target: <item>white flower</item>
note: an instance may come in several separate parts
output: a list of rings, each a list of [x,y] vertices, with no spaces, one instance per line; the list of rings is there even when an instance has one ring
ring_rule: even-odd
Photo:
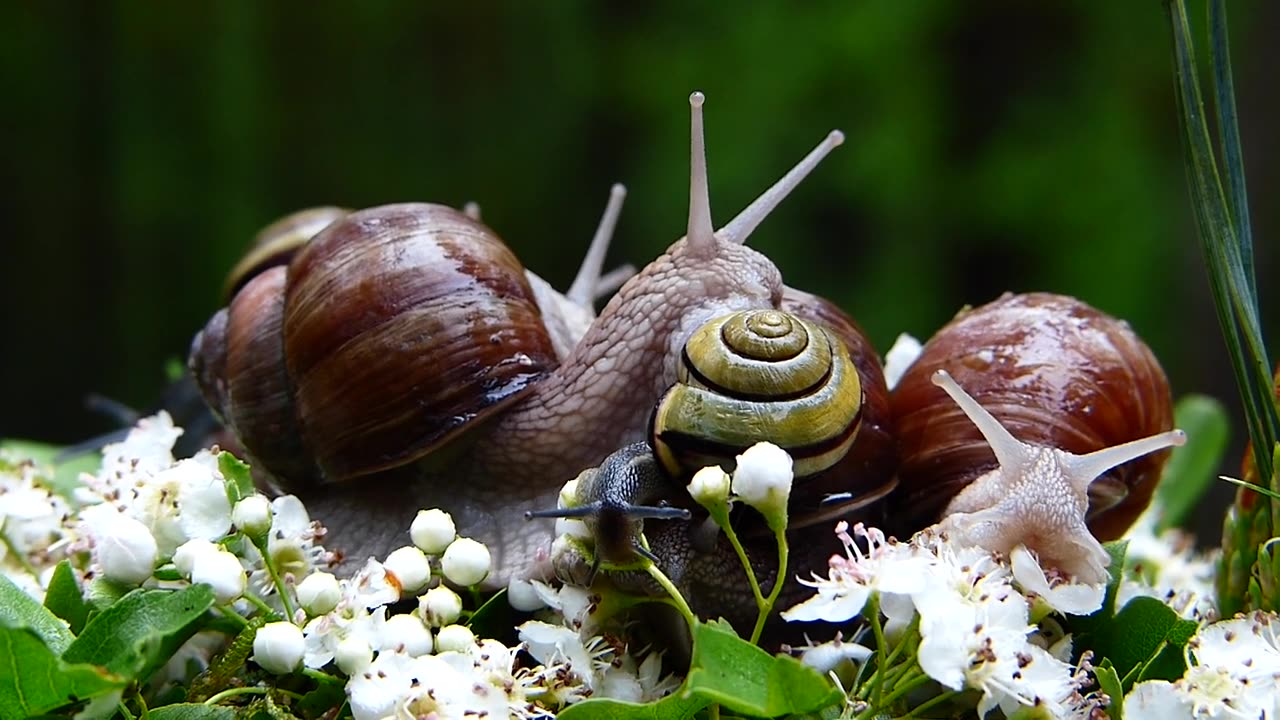
[[[462,613],[462,601],[458,594],[449,588],[442,585],[429,589],[419,600],[419,614],[430,626],[439,627],[455,623]]]
[[[1014,578],[1023,589],[1040,597],[1055,611],[1072,615],[1089,615],[1102,607],[1106,589],[1106,584],[1093,585],[1063,580],[1051,585],[1034,554],[1023,545],[1018,545],[1011,552],[1010,561]]]
[[[302,631],[294,624],[287,622],[271,622],[258,629],[254,639],[254,651],[253,660],[269,672],[276,674],[287,674],[297,669],[303,660],[305,645]]]
[[[587,589],[572,585],[565,585],[557,589],[545,583],[536,580],[531,582],[535,590],[546,605],[560,614],[565,624],[585,634],[594,633],[600,625],[601,619],[598,611],[598,598],[592,595]]]
[[[322,572],[313,572],[300,582],[296,589],[298,601],[310,616],[322,615],[335,609],[342,597],[342,590],[336,577],[330,573]]]
[[[206,553],[216,552],[220,547],[209,540],[201,539],[193,539],[182,544],[175,550],[172,559],[177,570],[185,577],[190,579],[193,569],[196,557]]]
[[[872,653],[871,649],[854,642],[844,642],[838,632],[836,637],[831,641],[799,648],[801,662],[817,670],[821,673],[826,674],[847,662],[861,663],[868,659]]]
[[[213,550],[200,551],[192,558],[191,581],[195,583],[206,583],[210,585],[218,602],[227,603],[239,598],[245,591],[247,580],[246,574],[237,556],[215,545]]]
[[[151,529],[159,544],[162,556],[170,556],[177,546],[190,539],[215,540],[225,535],[231,529],[231,509],[223,478],[217,469],[216,458],[206,450],[193,457],[182,460],[138,484],[133,493],[133,499],[127,502],[129,514],[139,519]]]
[[[292,495],[276,497],[271,501],[272,515],[271,529],[267,536],[267,551],[285,583],[290,584],[309,575],[319,567],[328,567],[336,558],[319,544],[325,533],[324,528],[312,520],[300,500]],[[252,564],[251,583],[260,595],[272,600],[275,590],[274,584],[256,548],[246,549],[246,557]]]
[[[429,555],[439,555],[456,539],[456,529],[455,524],[450,514],[439,509],[420,510],[412,523],[410,529],[410,534],[413,544]]]
[[[785,526],[787,505],[793,477],[792,458],[778,446],[765,442],[754,445],[736,458],[736,466],[731,483],[734,494],[745,503],[755,508],[765,516],[771,529],[777,530]]]
[[[369,644],[362,636],[352,636],[343,639],[338,643],[334,653],[334,661],[341,671],[351,676],[361,672],[373,661],[373,651]],[[310,663],[306,664],[311,667]]]
[[[441,569],[447,579],[460,586],[473,586],[483,581],[490,571],[491,557],[488,548],[479,542],[469,538],[458,538],[448,546],[441,559]]]
[[[66,500],[52,491],[47,480],[31,461],[18,462],[11,470],[4,470],[7,459],[0,456],[0,533],[3,537],[0,547],[0,566],[4,574],[35,591],[34,596],[43,600],[43,582],[29,574],[29,569],[40,573],[54,566],[67,555],[68,549],[75,537],[70,507]]]
[[[713,507],[723,505],[728,502],[731,484],[729,475],[719,466],[709,466],[703,468],[694,474],[688,485],[688,491],[695,501],[705,507]]]
[[[90,506],[81,512],[81,519],[93,540],[94,556],[103,573],[108,579],[127,585],[138,585],[152,576],[158,555],[157,543],[148,527],[136,519],[120,513],[108,505]]]
[[[475,635],[468,627],[456,624],[444,626],[439,630],[436,637],[436,647],[438,652],[464,652],[476,643]]]
[[[1156,535],[1156,514],[1154,505],[1143,514],[1123,538],[1128,541],[1126,553],[1126,572],[1117,595],[1117,607],[1122,607],[1133,597],[1140,595],[1154,597],[1166,603],[1182,616],[1192,619],[1212,619],[1216,613],[1213,602],[1215,569],[1218,551],[1208,554],[1196,553],[1194,537],[1173,528]]]
[[[886,354],[883,369],[886,385],[891,390],[895,387],[907,370],[915,361],[922,351],[922,346],[919,340],[907,333],[901,333]]]
[[[423,588],[431,579],[431,569],[429,561],[423,551],[413,546],[403,546],[391,552],[383,562],[383,566],[390,579],[401,588],[402,594],[412,594]]]
[[[799,581],[817,590],[817,595],[782,613],[786,621],[812,621],[843,622],[859,614],[873,591],[884,594],[912,594],[924,589],[928,564],[925,559],[916,555],[910,546],[888,541],[882,532],[859,523],[853,529],[854,534],[866,539],[869,548],[865,554],[848,532],[848,523],[841,521],[835,530],[846,551],[846,556],[833,555],[829,561],[829,577],[824,579],[814,574],[814,579]]]
[[[339,610],[310,619],[303,630],[305,640],[304,663],[308,668],[319,669],[335,659],[341,647],[349,641],[357,641],[371,650],[381,645],[382,629],[386,621],[386,607],[378,607],[372,611],[348,605],[340,605]],[[347,645],[348,652],[361,646]],[[352,670],[345,668],[349,675]]]
[[[131,498],[133,489],[137,484],[146,482],[153,475],[171,466],[174,460],[171,453],[174,442],[183,432],[174,426],[169,415],[162,411],[155,416],[139,420],[123,442],[110,444],[103,448],[101,470],[95,475],[81,474],[82,486],[75,491],[75,499],[82,504],[119,501],[126,495]]]
[[[481,660],[471,652],[442,655],[425,655],[414,658],[395,652],[381,653],[365,671],[351,678],[347,685],[350,706],[355,720],[377,720],[388,717],[404,718],[527,717],[521,686],[508,669],[503,673],[499,668],[503,660],[510,662],[511,654],[496,651],[500,643],[483,648],[489,660]]]
[[[272,521],[272,509],[270,501],[264,496],[259,494],[254,494],[239,500],[232,511],[232,521],[235,527],[246,534],[251,536],[262,535],[270,530]]]
[[[508,585],[506,597],[512,608],[521,612],[532,612],[547,606],[530,581],[512,577]]]
[[[388,618],[381,631],[380,650],[390,650],[407,654],[414,657],[432,652],[434,643],[431,633],[419,618],[410,614],[398,614]]]

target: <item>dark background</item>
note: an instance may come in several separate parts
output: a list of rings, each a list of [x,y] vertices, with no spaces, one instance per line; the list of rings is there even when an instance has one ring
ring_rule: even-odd
[[[705,91],[713,215],[723,224],[835,126],[849,139],[750,240],[776,260],[789,284],[830,296],[857,317],[882,353],[902,330],[925,338],[965,303],[981,304],[1005,290],[1071,293],[1131,322],[1163,361],[1177,394],[1205,392],[1238,406],[1201,267],[1184,180],[1173,96],[1167,23],[1161,2],[878,2],[738,3],[692,8],[674,0],[630,4],[558,0],[545,3],[270,3],[5,3],[0,9],[0,86],[3,90],[0,222],[4,261],[0,297],[0,433],[66,443],[108,429],[112,422],[82,409],[90,390],[142,407],[158,398],[166,359],[184,356],[191,336],[217,306],[222,278],[258,227],[296,208],[331,203],[357,207],[407,200],[481,203],[485,217],[534,271],[565,288],[615,180],[630,188],[610,262],[647,262],[683,232],[687,209],[688,93]],[[1274,32],[1280,24],[1276,3],[1231,3],[1237,82],[1264,301],[1277,268],[1266,241],[1278,232]]]

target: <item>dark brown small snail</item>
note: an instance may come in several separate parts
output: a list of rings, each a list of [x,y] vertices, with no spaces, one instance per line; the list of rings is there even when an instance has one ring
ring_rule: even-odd
[[[891,393],[901,456],[898,490],[892,495],[889,513],[908,532],[943,518],[943,529],[971,543],[1004,553],[1021,543],[1036,551],[1042,560],[1088,583],[1103,582],[1108,558],[1098,541],[1119,538],[1147,505],[1168,453],[1164,448],[1184,442],[1182,432],[1173,430],[1172,401],[1167,378],[1149,348],[1123,323],[1075,299],[1046,293],[1007,295],[987,305],[963,311],[929,341]]]
[[[439,205],[389,205],[344,215],[323,229],[288,261],[252,277],[194,341],[190,362],[208,400],[228,422],[274,485],[302,496],[311,512],[331,529],[331,544],[356,561],[404,544],[404,532],[419,507],[441,507],[451,511],[460,533],[487,543],[496,567],[486,584],[499,587],[512,578],[546,574],[551,524],[519,521],[520,512],[552,506],[562,483],[621,447],[644,438],[651,407],[676,380],[678,357],[691,333],[711,319],[738,310],[782,307],[819,320],[844,316],[814,297],[786,288],[774,263],[742,243],[762,219],[843,138],[835,132],[727,226],[714,231],[707,196],[700,93],[693,95],[691,206],[688,234],[628,281],[587,328],[571,322],[562,343],[549,336],[547,317],[563,318],[556,297],[531,279],[494,233],[473,217]],[[892,449],[886,391],[864,376],[864,434],[874,448],[855,447],[844,462],[856,472],[883,472]],[[878,362],[861,338],[846,340],[857,367],[879,373]],[[606,284],[597,271],[577,292],[579,307]],[[842,339],[857,331],[849,324],[831,329]],[[815,483],[815,493],[837,491]]]

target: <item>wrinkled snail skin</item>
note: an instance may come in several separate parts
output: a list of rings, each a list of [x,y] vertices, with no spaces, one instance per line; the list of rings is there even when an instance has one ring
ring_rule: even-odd
[[[961,312],[929,341],[893,391],[891,400],[900,453],[899,486],[890,498],[887,516],[898,523],[890,529],[903,537],[952,513],[972,513],[1004,501],[997,497],[977,498],[974,481],[994,473],[998,466],[991,446],[972,420],[942,388],[941,369],[1019,442],[1083,456],[1161,433],[1164,439],[1151,449],[1181,443],[1180,434],[1169,432],[1173,425],[1171,394],[1166,376],[1150,350],[1127,325],[1075,299],[1046,293],[1004,296],[990,304]],[[1054,507],[1031,507],[1031,515],[1079,516],[1081,550],[1077,551],[1045,521],[1042,538],[1033,527],[1027,537],[1005,537],[986,526],[975,533],[996,532],[986,540],[1004,553],[1019,541],[1066,567],[1082,567],[1084,575],[1095,575],[1106,559],[1075,557],[1101,551],[1089,533],[1104,541],[1120,537],[1147,505],[1169,451],[1160,449],[1113,468],[1088,485],[1088,494],[1054,501]]]
[[[766,256],[742,244],[754,227],[843,138],[835,132],[747,209],[717,232],[711,224],[702,138],[701,94],[690,97],[693,110],[691,204],[688,233],[623,285],[577,341],[553,343],[540,319],[551,310],[537,299],[524,270],[491,230],[463,211],[419,203],[385,206],[343,215],[303,246],[287,265],[280,332],[240,333],[237,318],[216,317],[194,342],[191,363],[209,401],[244,440],[254,461],[280,454],[269,484],[299,496],[330,532],[327,546],[345,552],[349,569],[406,543],[404,533],[419,508],[442,507],[452,514],[460,534],[487,543],[494,559],[488,587],[504,587],[511,577],[547,576],[552,522],[524,522],[523,512],[554,507],[561,484],[624,445],[644,439],[650,409],[676,378],[679,352],[695,329],[716,316],[741,309],[778,307],[786,292],[779,271]],[[274,386],[249,393],[225,376],[235,367],[259,368],[269,360],[238,361],[226,356],[228,339],[238,335],[260,339],[250,344],[285,370],[259,373]],[[294,421],[297,439],[283,439],[285,422],[268,418],[268,436],[246,439],[238,411],[257,406]],[[575,280],[576,297],[592,298]]]

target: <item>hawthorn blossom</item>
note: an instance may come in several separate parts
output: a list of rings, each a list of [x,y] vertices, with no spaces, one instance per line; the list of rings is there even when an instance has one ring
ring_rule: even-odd
[[[882,532],[859,523],[853,527],[853,534],[866,540],[868,548],[865,554],[849,533],[848,522],[841,521],[835,528],[845,550],[845,556],[833,555],[829,561],[829,577],[823,578],[814,573],[812,580],[799,579],[802,584],[815,588],[817,595],[781,613],[786,621],[814,621],[841,622],[849,620],[860,613],[873,592],[881,593],[882,599],[889,595],[910,595],[924,590],[928,563],[909,546],[886,539]]]

